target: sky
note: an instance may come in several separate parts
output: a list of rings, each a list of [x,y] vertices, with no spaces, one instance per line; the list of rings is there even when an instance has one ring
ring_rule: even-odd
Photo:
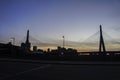
[[[12,37],[14,37],[17,45],[21,42],[25,41],[26,34],[28,29],[30,30],[31,41],[32,45],[36,45],[40,47],[40,48],[47,47],[45,48],[51,47],[51,48],[59,46],[62,46],[62,36],[65,36],[66,43],[66,47],[70,47],[81,50],[87,50],[91,49],[92,50],[96,50],[98,49],[99,39],[99,25],[101,24],[105,35],[106,35],[104,38],[106,42],[108,49],[116,49],[116,50],[120,49],[120,0],[0,0],[0,42],[2,43],[6,43],[10,41]],[[97,43],[95,44],[91,44],[95,42]],[[110,42],[111,44],[108,43]]]

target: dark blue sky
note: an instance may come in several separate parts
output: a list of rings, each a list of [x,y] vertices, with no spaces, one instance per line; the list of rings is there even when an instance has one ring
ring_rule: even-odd
[[[82,41],[86,39],[90,36],[97,32],[99,29],[99,25],[102,24],[104,31],[108,34],[114,38],[119,39],[120,29],[120,0],[0,0],[0,37],[1,37],[0,41],[3,42],[8,42],[11,37],[15,37],[17,41],[18,40],[22,40],[26,35],[26,32],[28,28],[30,31],[30,35],[39,40],[44,40],[49,41],[49,39],[56,40],[61,40],[62,36],[64,35],[66,39],[66,40],[73,41]]]

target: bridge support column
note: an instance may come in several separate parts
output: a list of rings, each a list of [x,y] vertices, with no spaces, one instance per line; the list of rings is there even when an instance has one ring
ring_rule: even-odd
[[[100,38],[99,47],[99,51],[100,55],[106,55],[106,51],[104,41],[102,33],[102,26],[100,24]]]

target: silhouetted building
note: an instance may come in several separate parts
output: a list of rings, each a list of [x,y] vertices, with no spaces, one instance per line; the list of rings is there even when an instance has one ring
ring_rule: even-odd
[[[33,46],[33,51],[37,51],[37,46]]]
[[[10,42],[6,44],[0,43],[0,57],[4,56],[9,57],[15,57],[21,54],[21,48],[18,46],[12,45],[12,43]]]
[[[49,49],[48,47],[47,52],[50,53],[50,48]]]
[[[73,56],[77,55],[77,50],[70,48],[67,49],[62,47],[58,46],[57,50],[52,50],[51,53],[55,55],[64,56]]]

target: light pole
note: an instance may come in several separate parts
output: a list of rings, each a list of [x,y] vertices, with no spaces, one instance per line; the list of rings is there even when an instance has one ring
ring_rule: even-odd
[[[66,37],[62,36],[63,40],[63,49],[65,46],[65,38]]]

